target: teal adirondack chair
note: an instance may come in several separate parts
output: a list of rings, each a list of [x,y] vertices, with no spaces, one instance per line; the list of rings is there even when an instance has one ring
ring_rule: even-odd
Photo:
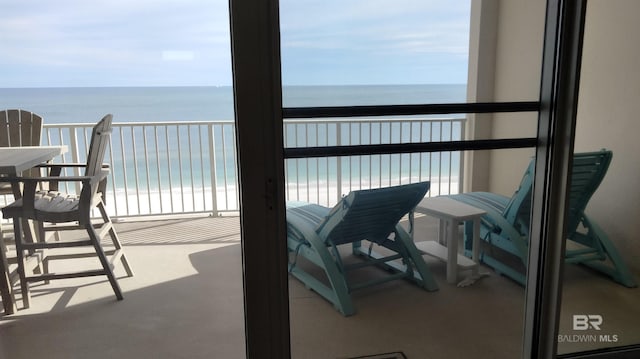
[[[438,287],[421,254],[415,246],[408,232],[399,225],[401,218],[414,209],[417,204],[425,197],[430,185],[429,181],[412,184],[376,189],[353,191],[343,198],[332,209],[315,204],[300,202],[287,202],[287,238],[289,254],[289,272],[310,288],[332,303],[336,309],[346,316],[353,315],[355,311],[350,294],[354,290],[401,278],[409,279],[427,291],[436,291]],[[386,276],[364,283],[349,283],[346,277],[348,271],[371,265],[379,266],[386,270]],[[348,265],[342,262],[338,247],[351,244],[353,254],[362,257],[363,261]],[[318,278],[305,269],[314,264],[324,270],[325,278]],[[372,250],[375,245],[383,247],[392,254],[383,255]],[[363,241],[370,243],[369,248],[362,249]],[[306,258],[305,265],[300,261],[300,257]]]
[[[628,287],[637,287],[636,281],[615,247],[600,227],[584,213],[590,199],[604,178],[612,158],[612,152],[607,150],[574,154],[572,169],[572,178],[569,190],[569,206],[566,226],[567,230],[567,240],[565,256],[566,263],[582,264],[606,274],[619,283]],[[534,174],[534,162],[532,159],[525,173],[518,189],[511,198],[488,192],[473,192],[449,196],[449,197],[486,210],[487,214],[482,218],[481,237],[490,245],[481,247],[481,261],[498,271],[524,285],[526,281],[525,270],[527,261],[532,187]],[[471,227],[465,229],[465,251],[468,256],[471,252],[471,241],[466,239],[471,237]]]

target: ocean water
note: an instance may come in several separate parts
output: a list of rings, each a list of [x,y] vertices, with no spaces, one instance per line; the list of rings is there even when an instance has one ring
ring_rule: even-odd
[[[231,122],[213,128],[214,148],[213,162],[209,157],[208,129],[205,125],[173,126],[156,129],[150,127],[134,126],[114,131],[108,160],[112,166],[112,181],[116,214],[144,214],[237,209],[236,172],[233,148],[233,126]],[[107,113],[114,114],[114,123],[201,121],[232,121],[234,117],[232,87],[120,87],[116,88],[28,88],[14,89],[0,88],[0,109],[15,108],[27,109],[42,115],[46,124],[94,123]],[[426,178],[432,181],[432,194],[449,193],[458,183],[460,153],[442,155],[414,154],[371,156],[358,156],[342,158],[286,160],[287,198],[331,205],[352,189],[399,184]],[[466,85],[412,85],[382,86],[284,86],[283,91],[283,107],[419,104],[465,102]],[[460,123],[442,123],[415,131],[409,123],[308,125],[301,123],[284,125],[285,145],[289,147],[302,146],[420,141],[456,140],[462,131]],[[70,144],[69,133],[50,134],[52,144]],[[86,146],[87,131],[79,137],[79,147]],[[213,186],[217,195],[215,207],[212,201]],[[171,196],[161,194],[171,187]]]
[[[0,88],[0,109],[17,108],[27,109],[42,115],[47,123],[87,123],[96,122],[105,114],[110,113],[114,115],[114,122],[199,121],[230,120],[234,118],[232,87],[227,86],[219,87],[110,87],[88,88]],[[448,85],[362,85],[340,86],[284,86],[283,91],[283,107],[376,105],[444,103],[465,102],[466,85],[450,84]]]

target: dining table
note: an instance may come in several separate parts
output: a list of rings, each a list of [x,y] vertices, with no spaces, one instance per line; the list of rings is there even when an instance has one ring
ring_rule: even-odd
[[[67,146],[25,146],[23,147],[0,147],[0,178],[4,181],[9,181],[41,163],[49,161],[67,151]],[[9,265],[7,257],[5,242],[0,243],[0,292],[5,314],[13,314],[16,310],[15,296],[14,296]],[[15,181],[12,184],[15,198],[20,198],[19,187]],[[1,237],[2,233],[0,233],[0,242],[5,240]]]

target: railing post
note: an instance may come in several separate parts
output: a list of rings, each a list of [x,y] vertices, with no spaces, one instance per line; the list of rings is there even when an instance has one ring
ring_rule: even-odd
[[[79,156],[79,151],[77,137],[77,133],[78,127],[73,126],[69,130],[69,138],[70,144],[69,142],[70,150],[69,148],[71,154],[73,163],[80,163]],[[79,182],[75,182],[75,190],[78,195],[81,191],[81,186]],[[73,170],[74,176],[80,176],[80,169],[76,167]],[[80,128],[84,131],[84,127]]]
[[[212,216],[216,218],[219,214],[217,202],[217,174],[215,160],[215,137],[214,124],[209,124],[208,127],[209,149],[209,163],[211,175],[211,183],[212,212]]]
[[[235,196],[235,209],[239,211],[240,209],[240,182],[239,177],[238,154],[238,150],[237,146],[236,133],[235,128],[232,132],[232,139],[233,163],[234,176]],[[234,121],[231,126],[233,127],[236,125]],[[226,172],[225,174],[225,183],[226,185]],[[225,192],[227,187],[225,186]]]
[[[341,197],[342,193],[342,157],[338,156],[336,161],[337,165],[336,173],[337,181],[337,193],[336,200],[339,201]],[[336,121],[336,146],[342,146],[341,139],[341,125],[340,121]]]
[[[458,193],[462,193],[464,186],[464,179],[465,175],[464,171],[465,157],[463,152],[460,152],[459,166],[458,177]],[[460,131],[461,139],[465,139],[466,133],[465,131],[467,123],[467,119],[466,117],[459,120],[460,122]]]
[[[118,132],[120,141],[120,145],[122,164],[122,176],[124,189],[125,211],[126,215],[130,215],[129,206],[129,194],[128,185],[127,170],[126,151],[124,143],[124,139],[123,128],[122,126],[118,126]],[[112,136],[116,132],[112,131]],[[116,171],[115,167],[113,171]]]
[[[136,126],[131,126],[131,147],[132,151],[133,167],[135,182],[136,203],[138,212],[139,215],[141,213],[140,192],[138,164],[136,149],[135,130]]]

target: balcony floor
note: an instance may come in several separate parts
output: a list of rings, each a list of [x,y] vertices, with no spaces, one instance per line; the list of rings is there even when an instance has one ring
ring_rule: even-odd
[[[53,281],[49,285],[37,284],[32,286],[32,307],[9,316],[0,317],[0,358],[245,358],[244,326],[239,224],[237,217],[178,219],[142,222],[119,222],[116,226],[135,272],[134,278],[126,278],[121,267],[117,270],[125,297],[121,302],[116,301],[108,282],[102,277]],[[494,273],[470,287],[458,288],[445,282],[444,263],[428,260],[441,288],[438,292],[426,292],[408,283],[397,281],[353,293],[357,314],[347,318],[343,317],[326,302],[294,279],[290,280],[292,351],[293,358],[342,358],[401,351],[409,358],[512,358],[520,356],[525,290],[515,283]],[[581,268],[568,266],[561,329],[561,333],[580,334],[571,331],[571,314],[602,314],[605,320],[616,324],[605,328],[608,334],[617,334],[625,344],[640,342],[640,333],[631,329],[637,324],[623,319],[640,317],[638,305],[621,306],[614,303],[639,303],[640,289],[627,289]],[[418,219],[417,233],[434,233],[434,222],[424,217]],[[561,345],[561,351],[582,349],[579,343]]]

